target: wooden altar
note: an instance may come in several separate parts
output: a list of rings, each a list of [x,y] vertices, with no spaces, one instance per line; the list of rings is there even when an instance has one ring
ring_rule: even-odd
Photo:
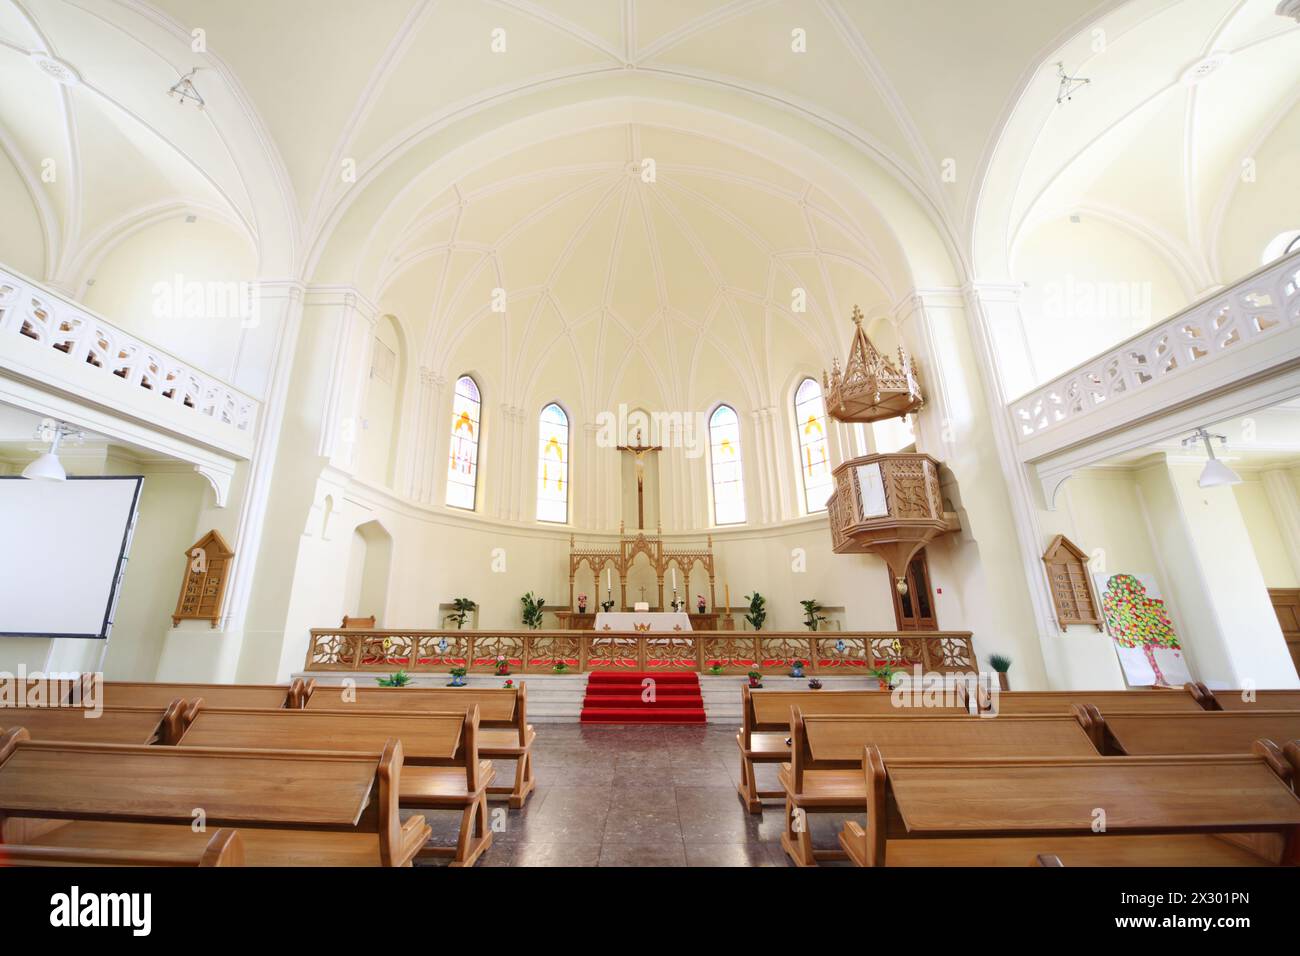
[[[660,533],[627,535],[620,524],[620,536],[616,548],[593,546],[579,546],[574,535],[570,535],[569,578],[569,607],[575,608],[575,580],[578,569],[585,563],[591,570],[596,580],[597,599],[592,606],[599,607],[601,574],[608,568],[618,576],[620,587],[617,609],[628,610],[627,593],[628,573],[638,557],[644,555],[655,575],[658,591],[657,607],[664,608],[664,581],[669,570],[674,567],[681,573],[684,585],[689,579],[689,572],[698,563],[709,576],[709,608],[716,608],[716,578],[711,535],[707,536],[703,546],[672,548],[665,546]],[[714,618],[714,627],[698,627],[697,630],[718,630],[716,611],[711,614],[691,615],[693,628],[696,616]],[[564,626],[576,630],[585,630],[580,621],[578,627]],[[578,617],[577,611],[563,612]],[[690,605],[688,593],[684,599]]]
[[[703,614],[695,613],[688,614],[692,631],[700,631],[709,632],[734,629],[734,617],[716,612],[707,612]],[[580,613],[576,611],[559,611],[555,613],[560,629],[574,631],[594,631],[595,612]]]

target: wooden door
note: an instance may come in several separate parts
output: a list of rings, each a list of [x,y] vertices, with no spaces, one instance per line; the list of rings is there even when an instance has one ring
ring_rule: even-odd
[[[908,588],[906,595],[900,595],[896,587],[891,589],[898,631],[931,631],[939,629],[935,610],[926,554],[923,548],[910,562],[906,579]]]
[[[1269,594],[1290,653],[1298,674],[1300,674],[1300,589],[1269,589]]]

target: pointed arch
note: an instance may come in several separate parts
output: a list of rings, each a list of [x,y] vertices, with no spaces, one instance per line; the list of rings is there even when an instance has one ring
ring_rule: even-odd
[[[825,511],[827,498],[831,495],[832,481],[825,406],[821,387],[813,377],[805,377],[795,389],[793,407],[799,456],[799,468],[804,494],[804,510],[809,514]]]
[[[448,506],[472,511],[476,509],[482,401],[481,393],[475,378],[463,374],[457,380],[453,394],[446,502]]]
[[[568,507],[570,491],[570,465],[569,416],[558,403],[552,402],[543,407],[539,416],[536,516],[539,521],[564,524],[568,522]]]
[[[746,514],[740,439],[740,424],[738,414],[729,404],[719,404],[709,418],[710,458],[714,525],[745,524]]]

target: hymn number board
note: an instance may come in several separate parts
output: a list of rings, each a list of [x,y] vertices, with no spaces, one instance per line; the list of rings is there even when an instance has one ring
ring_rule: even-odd
[[[172,617],[174,627],[182,620],[209,620],[212,627],[217,628],[233,552],[215,528],[185,551],[186,568],[176,609]]]
[[[1093,625],[1102,630],[1103,624],[1088,573],[1088,557],[1082,550],[1062,535],[1056,535],[1042,558],[1046,568],[1059,627],[1064,631],[1069,625]]]

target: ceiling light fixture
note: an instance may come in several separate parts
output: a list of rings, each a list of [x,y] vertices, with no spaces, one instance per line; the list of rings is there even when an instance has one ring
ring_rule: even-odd
[[[1205,488],[1239,484],[1242,480],[1236,472],[1215,457],[1211,439],[1217,439],[1226,447],[1227,438],[1223,435],[1210,433],[1203,427],[1199,427],[1190,437],[1183,439],[1181,444],[1185,447],[1202,441],[1209,459],[1206,464],[1198,480],[1199,487]]]
[[[1062,61],[1057,63],[1059,81],[1056,101],[1058,105],[1065,101],[1071,100],[1073,93],[1091,82],[1089,78],[1078,77],[1065,74]]]
[[[1231,54],[1223,51],[1216,51],[1195,62],[1185,69],[1179,80],[1185,85],[1193,86],[1202,82],[1228,62],[1231,58]]]
[[[58,447],[63,439],[80,439],[84,437],[81,431],[66,423],[47,420],[38,425],[36,437],[41,440],[50,442],[50,449],[26,466],[22,473],[22,478],[40,480],[63,481],[67,480],[67,474],[57,456]]]
[[[168,91],[168,95],[177,99],[179,105],[184,106],[187,101],[195,103],[200,111],[205,108],[205,101],[194,85],[191,79],[199,68],[195,67],[181,77]]]

